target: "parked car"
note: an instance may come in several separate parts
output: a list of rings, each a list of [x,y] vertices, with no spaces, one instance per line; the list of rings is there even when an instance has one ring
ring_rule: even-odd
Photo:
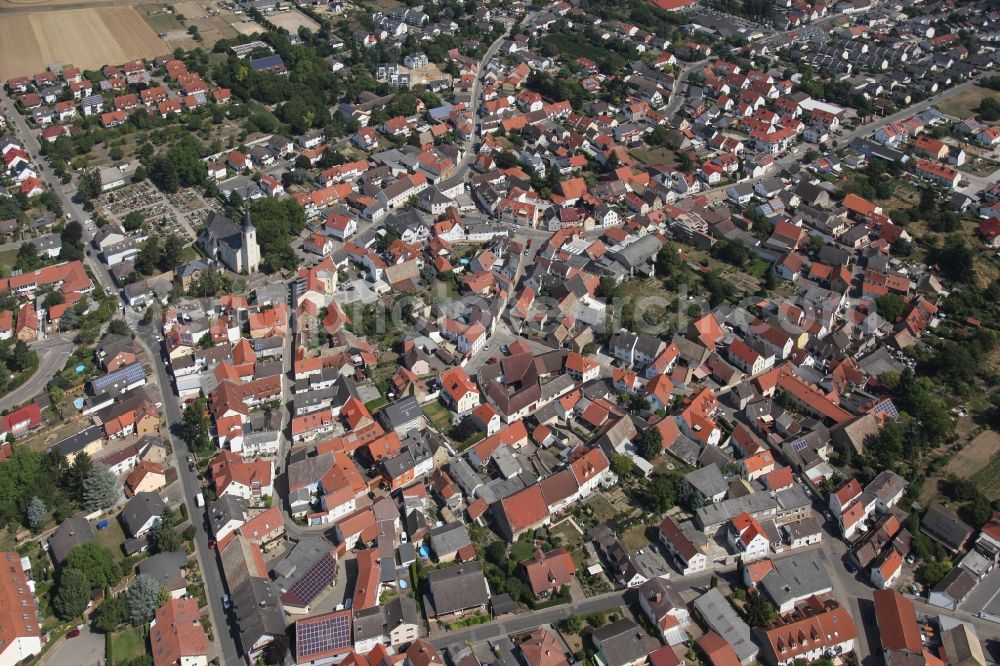
[[[227,593],[222,596],[222,602],[224,609],[228,610],[231,606],[231,602],[229,597]]]
[[[79,636],[81,632],[80,629],[74,629],[67,634],[67,638],[73,638]]]

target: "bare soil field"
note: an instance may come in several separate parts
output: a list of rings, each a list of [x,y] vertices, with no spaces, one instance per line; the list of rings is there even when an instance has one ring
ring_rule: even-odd
[[[0,14],[0,79],[33,74],[42,71],[51,63],[72,64],[84,68],[95,68],[107,64],[118,64],[137,58],[147,58],[165,54],[171,51],[133,8],[106,8],[40,12],[29,14]]]
[[[205,16],[205,11],[202,6],[194,2],[184,2],[174,5],[176,11],[188,19],[188,20]]]
[[[238,32],[223,16],[199,18],[187,21],[187,25],[196,25],[202,38],[200,42],[193,39],[191,34],[187,32],[186,28],[171,30],[164,33],[163,41],[167,44],[171,51],[176,48],[189,49],[200,48],[209,50],[221,39],[226,39],[236,37]]]
[[[280,12],[269,15],[265,18],[276,25],[289,31],[289,33],[295,34],[300,27],[305,27],[314,32],[320,27],[315,21],[298,11],[294,10],[284,12]]]
[[[245,17],[245,15],[230,15],[225,18],[230,25],[238,34],[249,35],[257,33],[262,33],[266,30],[255,22]]]

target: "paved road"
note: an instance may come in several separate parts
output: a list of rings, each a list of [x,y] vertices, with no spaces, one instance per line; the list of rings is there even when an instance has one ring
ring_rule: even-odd
[[[167,428],[177,463],[177,468],[183,491],[184,501],[192,523],[197,529],[195,540],[196,554],[200,564],[216,640],[222,664],[234,664],[240,662],[239,652],[233,626],[229,622],[225,611],[222,607],[222,598],[225,593],[221,573],[221,565],[216,557],[216,552],[207,545],[210,536],[205,508],[197,508],[194,497],[201,491],[201,484],[194,473],[189,471],[185,462],[189,453],[187,445],[178,435],[182,414],[177,398],[173,393],[172,384],[159,349],[150,347],[146,342],[154,339],[155,332],[148,328],[137,325],[137,339],[144,347],[155,368],[161,389]]]
[[[32,346],[39,356],[39,365],[35,373],[22,385],[0,398],[0,411],[16,407],[40,394],[45,388],[50,379],[63,368],[74,347],[74,343],[64,336],[60,335],[46,339]]]
[[[504,618],[458,631],[452,631],[442,635],[433,636],[428,639],[432,644],[439,648],[458,643],[477,642],[499,638],[526,631],[538,627],[557,623],[572,614],[580,615],[609,610],[632,602],[633,590],[619,590],[594,597],[576,605],[566,604],[555,608],[529,612],[512,618]],[[669,581],[682,594],[694,589],[697,595],[708,590],[713,576],[734,585],[742,587],[742,583],[737,581],[737,568],[729,568],[679,577],[674,571]],[[799,554],[805,550],[819,549],[817,545],[782,554],[772,559],[779,559]],[[829,556],[823,553],[829,566]]]
[[[831,521],[824,524],[825,533],[821,545],[833,586],[833,596],[846,604],[859,631],[859,639],[856,643],[856,652],[863,666],[881,666],[881,642],[874,614],[873,589],[861,571],[854,574],[847,571],[843,563],[848,547],[839,537]],[[996,624],[961,611],[950,611],[927,604],[925,599],[904,593],[914,604],[918,613],[934,616],[943,615],[959,619],[973,625],[981,641],[996,640],[1000,637],[1000,624]],[[817,499],[815,510],[823,505]]]
[[[682,69],[677,77],[671,90],[667,105],[662,116],[673,122],[678,111],[686,98],[686,94],[681,92],[688,78],[693,71],[701,68],[710,61],[704,58],[703,60],[687,64]]]
[[[219,565],[214,552],[208,548],[207,521],[203,520],[205,510],[195,507],[194,496],[200,489],[200,484],[183,462],[188,452],[186,444],[178,437],[174,436],[172,442],[189,516],[198,529],[195,541],[195,554],[201,564],[218,651],[224,664],[239,663],[239,657],[236,642],[222,606],[223,591]],[[9,95],[0,93],[0,103],[7,118],[11,120],[38,168],[38,176],[61,200],[64,210],[79,222],[91,216],[78,204],[72,200],[73,185],[63,186],[45,159],[40,156],[40,144],[22,116],[17,112]],[[154,331],[137,327],[132,320],[131,323],[138,333],[137,339],[146,350],[158,373],[168,429],[176,434],[181,420],[181,411],[170,389],[172,385],[163,365],[158,349],[151,348],[147,343],[153,339]],[[105,266],[95,256],[87,255],[85,260],[101,290],[115,289],[115,284]]]
[[[79,636],[73,638],[63,637],[44,656],[39,662],[40,665],[63,666],[70,664],[74,666],[103,666],[105,662],[105,637],[103,633],[93,632],[89,624],[83,627]]]

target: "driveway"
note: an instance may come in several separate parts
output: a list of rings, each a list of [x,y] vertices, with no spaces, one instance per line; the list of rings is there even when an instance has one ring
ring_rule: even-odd
[[[44,665],[59,666],[70,664],[77,666],[103,666],[105,658],[105,641],[104,634],[93,632],[88,624],[82,628],[79,636],[72,638],[63,637],[48,651],[39,663]]]

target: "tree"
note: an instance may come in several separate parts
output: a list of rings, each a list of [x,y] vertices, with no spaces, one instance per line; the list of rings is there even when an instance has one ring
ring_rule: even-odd
[[[928,255],[928,263],[937,263],[945,277],[962,282],[971,282],[975,275],[975,255],[966,243],[962,236],[956,234],[948,237],[943,246],[933,248]]]
[[[15,373],[19,373],[33,366],[37,363],[37,353],[33,350],[22,340],[18,340],[14,346],[10,356],[7,360],[8,369]]]
[[[107,547],[93,541],[73,547],[67,555],[65,566],[79,571],[84,574],[91,588],[100,588],[117,585],[122,577],[121,567],[115,560],[114,553]]]
[[[266,664],[273,665],[277,665],[284,664],[288,653],[288,638],[283,634],[277,636],[265,647],[263,656]]]
[[[147,276],[152,275],[158,268],[162,259],[163,252],[158,235],[151,235],[146,240],[141,243],[139,252],[136,259],[135,266],[137,271]]]
[[[159,582],[150,576],[140,573],[129,586],[125,594],[129,620],[134,624],[142,624],[148,622],[154,615],[160,604],[162,587]]]
[[[126,322],[121,319],[112,319],[108,326],[107,332],[110,333],[123,336],[131,336],[131,330]]]
[[[168,193],[176,192],[180,187],[180,179],[178,175],[177,170],[172,161],[165,156],[160,156],[155,159],[150,166],[149,171],[149,177],[156,186],[161,190]]]
[[[656,273],[662,277],[670,277],[676,275],[677,271],[681,268],[682,264],[677,248],[672,243],[668,242],[657,252],[655,263]]]
[[[583,625],[583,621],[582,617],[576,614],[571,614],[561,622],[561,629],[564,633],[573,634],[579,634]]]
[[[82,173],[78,179],[77,190],[80,198],[83,202],[87,202],[96,198],[101,194],[102,186],[100,175],[98,171],[95,169]]]
[[[153,530],[152,537],[152,542],[155,549],[158,553],[178,551],[181,547],[181,537],[175,527],[164,520]]]
[[[934,560],[936,561],[926,562],[919,567],[916,574],[916,578],[928,587],[932,587],[947,575],[953,566],[951,560]]]
[[[903,313],[905,309],[905,303],[901,297],[895,294],[890,293],[876,298],[875,302],[878,314],[882,316],[885,320],[891,323],[895,322]]]
[[[635,494],[635,500],[650,511],[662,514],[675,505],[677,493],[677,477],[660,473],[656,473],[651,476]]]
[[[742,266],[748,263],[750,259],[750,252],[743,244],[730,241],[727,239],[721,239],[711,250],[711,255],[720,260],[731,264],[735,266]]]
[[[24,242],[18,249],[15,261],[15,267],[24,272],[29,272],[41,267],[42,263],[38,255],[37,247],[31,242]]]
[[[207,407],[207,402],[204,397],[199,396],[186,408],[182,417],[181,428],[181,436],[192,450],[197,452],[210,450],[212,446],[209,436],[209,426],[205,411]]]
[[[83,232],[82,224],[74,220],[67,223],[61,233],[61,239],[63,243],[69,243],[74,244],[82,242]]]
[[[32,530],[37,531],[44,523],[47,517],[47,508],[44,502],[36,496],[33,496],[27,507],[26,513],[26,517],[28,525]]]
[[[744,609],[747,616],[747,623],[752,627],[762,626],[777,615],[774,605],[762,594],[758,592],[752,592],[748,594]]]
[[[600,612],[596,612],[590,614],[586,616],[586,621],[588,625],[595,629],[602,627],[606,622],[606,618],[604,614]]]
[[[90,593],[91,589],[83,573],[77,570],[65,567],[60,574],[58,588],[53,601],[54,608],[59,617],[65,620],[69,620],[80,616],[85,610],[90,601]]]
[[[636,472],[636,467],[634,462],[629,455],[622,453],[616,453],[612,458],[610,466],[612,471],[621,479],[625,479],[630,477]]]
[[[661,454],[663,450],[662,441],[662,434],[658,428],[654,427],[649,427],[642,431],[637,438],[637,445],[639,454],[647,460],[651,461]]]
[[[109,633],[117,629],[128,620],[128,610],[124,594],[106,598],[104,602],[100,605],[95,613],[95,626],[100,632]]]
[[[107,466],[95,463],[84,481],[82,490],[83,504],[90,510],[105,510],[113,507],[120,497],[120,491],[115,476]]]
[[[141,211],[131,211],[123,218],[122,222],[123,226],[126,231],[135,231],[141,228],[145,220],[145,218]]]

